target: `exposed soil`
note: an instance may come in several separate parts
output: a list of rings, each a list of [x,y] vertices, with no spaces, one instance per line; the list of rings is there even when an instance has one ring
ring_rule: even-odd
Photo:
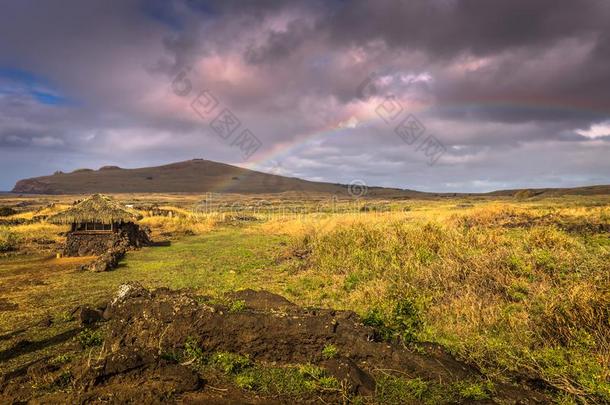
[[[423,345],[423,349],[412,351],[400,344],[375,340],[375,330],[363,324],[354,312],[301,308],[275,294],[247,290],[231,294],[229,299],[245,301],[245,309],[233,310],[185,292],[162,289],[150,292],[137,284],[122,285],[112,301],[100,308],[81,308],[79,317],[82,324],[102,324],[106,333],[102,349],[98,355],[84,358],[59,366],[43,359],[16,372],[0,381],[0,403],[12,403],[20,401],[84,403],[157,403],[177,402],[196,403],[295,403],[294,398],[265,398],[233,386],[218,387],[211,383],[216,377],[202,374],[186,364],[171,360],[163,354],[182,350],[189,339],[197,340],[205,353],[231,352],[248,356],[257,362],[278,365],[312,363],[321,366],[346,385],[352,394],[371,396],[375,390],[374,370],[391,370],[404,376],[445,384],[481,378],[477,371],[458,361],[436,345]],[[478,403],[506,403],[521,404],[548,403],[547,398],[541,393],[527,388],[496,383],[493,399]],[[299,398],[301,402],[316,402],[339,403],[342,399],[335,391],[308,398]],[[338,349],[338,357],[325,360],[321,350],[330,343]],[[18,351],[32,342],[23,342]],[[45,391],[35,388],[45,386]]]

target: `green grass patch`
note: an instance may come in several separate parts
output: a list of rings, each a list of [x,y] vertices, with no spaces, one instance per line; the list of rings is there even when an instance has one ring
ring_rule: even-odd
[[[239,312],[243,311],[247,308],[246,303],[244,300],[238,300],[231,302],[231,303],[229,307],[229,311],[234,313],[235,312]]]
[[[423,329],[424,324],[419,310],[413,301],[409,299],[402,299],[395,303],[391,312],[385,314],[381,309],[376,308],[369,310],[363,319],[363,323],[368,326],[374,327],[380,335],[381,338],[387,340],[394,338],[399,338],[406,343],[416,342],[418,333]]]
[[[377,378],[376,383],[375,399],[378,404],[397,405],[401,405],[409,402],[414,403],[436,404],[442,402],[447,402],[446,400],[451,398],[451,395],[443,397],[441,391],[434,385],[419,378],[409,379],[387,375],[382,375]]]
[[[198,339],[194,337],[188,337],[185,343],[184,348],[182,354],[182,358],[187,361],[191,361],[200,364],[205,361],[205,355],[201,347]],[[167,356],[167,359],[171,359],[171,356]]]
[[[494,390],[494,384],[488,381],[480,382],[476,382],[464,381],[455,384],[454,386],[460,398],[470,400],[482,400],[491,398],[491,396]]]
[[[237,374],[252,366],[253,364],[252,360],[247,356],[237,354],[228,352],[219,352],[212,355],[209,362],[210,364],[219,369],[226,374]]]
[[[322,350],[322,357],[325,359],[330,359],[334,358],[338,356],[339,352],[338,348],[335,345],[331,344],[326,344]]]
[[[69,363],[72,359],[72,356],[68,354],[62,354],[53,358],[48,362],[53,365],[58,366]]]
[[[88,348],[102,345],[103,341],[103,336],[101,330],[85,329],[79,333],[76,337],[76,341],[84,348]]]
[[[278,395],[292,397],[299,397],[317,392],[328,391],[334,391],[338,392],[342,389],[339,383],[334,377],[328,375],[324,369],[311,365],[290,366],[280,367],[274,366],[256,365],[243,371],[235,376],[235,381],[237,385],[244,389],[255,391],[267,395]]]

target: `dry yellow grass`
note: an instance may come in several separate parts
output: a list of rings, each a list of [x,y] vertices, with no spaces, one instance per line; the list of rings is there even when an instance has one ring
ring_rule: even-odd
[[[610,399],[609,367],[607,361],[610,356],[610,243],[607,233],[610,226],[608,206],[582,207],[559,207],[512,203],[490,203],[458,210],[451,206],[438,203],[419,207],[408,212],[325,215],[272,219],[260,227],[266,232],[287,235],[291,238],[285,258],[296,257],[298,294],[308,297],[309,301],[365,312],[373,307],[389,317],[396,302],[407,302],[414,306],[423,320],[423,327],[417,331],[419,338],[440,342],[471,363],[491,374],[520,373],[524,370],[562,391],[592,402]]]
[[[28,251],[37,251],[41,245],[50,245],[63,242],[64,234],[70,227],[50,224],[43,222],[37,222],[37,223],[0,227],[0,251],[11,251],[15,250]]]
[[[160,236],[170,236],[199,235],[211,231],[223,218],[222,214],[189,214],[185,216],[174,216],[170,217],[162,216],[148,216],[139,221],[139,224],[151,229],[153,237]]]

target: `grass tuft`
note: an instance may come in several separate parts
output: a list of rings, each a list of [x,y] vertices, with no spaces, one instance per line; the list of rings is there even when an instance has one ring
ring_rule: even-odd
[[[84,348],[88,348],[92,347],[99,346],[103,343],[103,337],[101,331],[97,330],[89,329],[85,329],[79,333],[76,337],[76,341]]]
[[[330,359],[335,358],[338,356],[339,352],[338,348],[335,346],[331,344],[326,344],[322,350],[322,357],[325,359]]]

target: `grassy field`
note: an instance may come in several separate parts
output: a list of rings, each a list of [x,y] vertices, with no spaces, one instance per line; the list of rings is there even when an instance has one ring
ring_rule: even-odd
[[[49,316],[59,320],[78,304],[103,302],[124,282],[137,280],[147,287],[189,288],[201,294],[219,297],[225,292],[247,288],[270,290],[302,305],[354,310],[391,337],[399,337],[405,342],[437,342],[493,379],[509,381],[538,380],[551,388],[558,403],[602,403],[610,401],[610,197],[571,197],[548,199],[494,200],[482,198],[392,201],[320,202],[283,201],[289,209],[280,209],[282,201],[263,204],[248,200],[237,213],[213,212],[195,214],[188,204],[181,204],[173,218],[148,216],[142,220],[158,238],[172,238],[171,246],[149,247],[129,253],[115,272],[89,273],[77,270],[88,258],[52,258],[62,230],[43,223],[4,227],[0,232],[0,244],[12,245],[0,262],[0,332],[4,336]],[[15,356],[1,366],[4,371],[28,361]],[[50,248],[42,253],[35,253],[41,240]],[[166,198],[162,204],[173,205]]]

